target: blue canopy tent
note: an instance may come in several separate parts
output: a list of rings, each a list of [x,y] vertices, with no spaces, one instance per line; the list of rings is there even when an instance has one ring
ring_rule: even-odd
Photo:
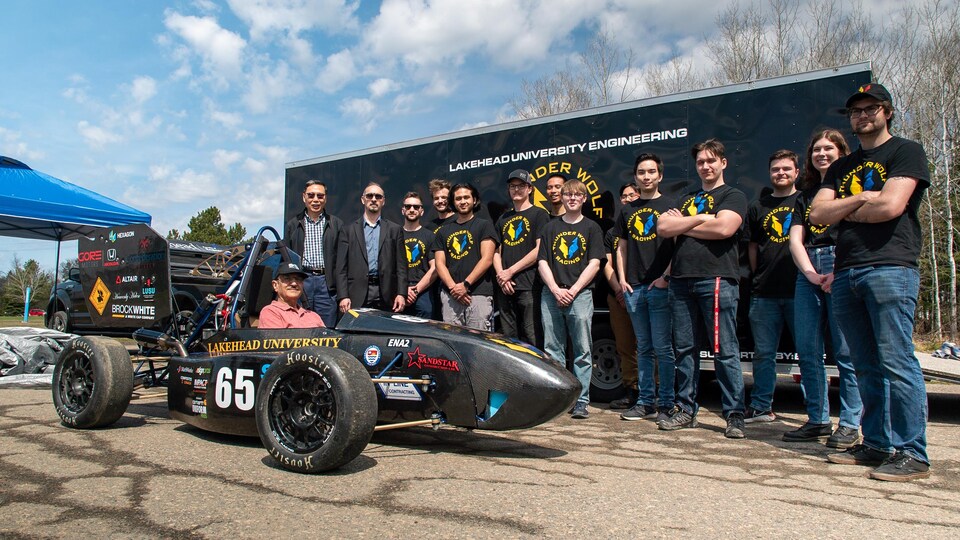
[[[86,189],[34,170],[17,160],[0,155],[0,236],[53,240],[57,241],[57,250],[55,276],[56,282],[59,265],[60,242],[88,235],[96,228],[139,223],[151,224],[151,216],[147,214]]]

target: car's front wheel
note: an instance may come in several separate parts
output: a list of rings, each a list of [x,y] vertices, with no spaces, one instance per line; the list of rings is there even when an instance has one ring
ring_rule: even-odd
[[[274,362],[260,383],[256,399],[256,422],[259,435],[268,452],[283,468],[297,472],[316,473],[337,468],[351,461],[359,455],[371,439],[377,418],[377,400],[375,390],[368,374],[357,359],[341,350],[322,348],[303,348],[285,353]]]

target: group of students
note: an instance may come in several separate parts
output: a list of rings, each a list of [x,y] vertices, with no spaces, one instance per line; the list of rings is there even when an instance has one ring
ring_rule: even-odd
[[[608,233],[582,212],[588,196],[584,183],[553,172],[545,182],[549,212],[532,204],[533,180],[525,169],[511,172],[506,187],[513,206],[493,222],[484,214],[477,188],[470,184],[431,180],[428,186],[437,217],[423,224],[424,198],[412,191],[402,199],[403,226],[381,218],[386,200],[381,186],[372,182],[362,190],[363,217],[348,225],[325,212],[326,185],[311,179],[303,192],[305,211],[287,223],[285,239],[302,257],[303,267],[281,269],[273,285],[281,298],[295,295],[299,278],[308,311],[316,311],[328,327],[335,323],[337,308],[375,307],[492,331],[494,306],[498,306],[502,333],[541,346],[550,357],[566,363],[569,339],[573,371],[583,388],[570,414],[578,420],[589,416],[594,281],[601,272],[610,287],[609,306],[629,393],[619,404],[624,420],[654,419],[662,431],[697,427],[699,364],[698,326],[705,330],[714,362],[728,438],[744,438],[746,423],[772,421],[777,348],[784,325],[791,329],[797,348],[808,421],[782,438],[791,442],[822,441],[842,451],[828,456],[830,462],[874,466],[871,476],[885,481],[928,477],[925,388],[912,345],[913,314],[919,287],[919,203],[930,180],[921,146],[888,133],[894,114],[891,96],[880,84],[860,87],[845,105],[860,146],[853,154],[839,131],[827,128],[812,135],[802,173],[797,153],[780,149],[769,158],[770,189],[749,205],[744,193],[725,182],[725,145],[712,138],[690,149],[702,185],[678,199],[660,192],[664,162],[652,153],[637,156],[631,181],[620,188],[622,208]],[[740,280],[739,243],[748,234],[748,257],[752,273],[750,319],[755,347],[751,401],[746,404],[736,325]],[[831,425],[824,356],[828,344],[840,375],[840,411],[837,429]],[[295,303],[277,307],[292,322],[303,317]]]

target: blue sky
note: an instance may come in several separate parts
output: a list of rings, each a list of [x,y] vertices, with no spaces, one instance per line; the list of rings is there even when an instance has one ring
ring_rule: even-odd
[[[659,63],[678,53],[701,65],[707,61],[704,50],[720,2],[705,0],[398,0],[351,2],[340,0],[270,0],[96,1],[4,0],[0,52],[4,60],[0,100],[0,153],[23,161],[34,168],[98,192],[153,215],[153,227],[165,235],[171,228],[184,229],[189,218],[210,205],[219,207],[227,224],[240,221],[250,233],[263,225],[281,226],[284,163],[515,119],[509,102],[519,91],[522,78],[532,80],[571,63],[588,38],[601,29],[636,51],[642,64]],[[14,254],[53,268],[55,244],[0,237],[0,271],[9,271]],[[62,257],[76,256],[76,242],[65,242]]]

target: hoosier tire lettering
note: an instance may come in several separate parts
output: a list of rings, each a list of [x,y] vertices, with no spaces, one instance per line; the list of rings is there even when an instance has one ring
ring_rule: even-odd
[[[314,473],[334,469],[351,461],[360,454],[372,436],[377,416],[377,400],[374,386],[362,364],[353,356],[337,349],[309,347],[284,353],[273,363],[261,380],[256,394],[255,415],[258,433],[266,449],[282,468],[297,472]]]

